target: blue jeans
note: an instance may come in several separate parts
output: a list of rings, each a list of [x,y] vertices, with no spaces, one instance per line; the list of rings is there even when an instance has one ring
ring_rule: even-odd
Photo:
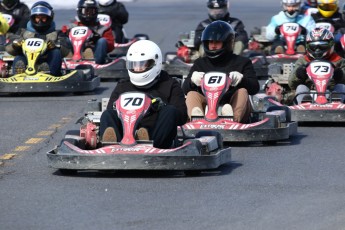
[[[340,97],[343,103],[345,99],[345,85],[343,84],[336,84],[332,92],[335,93],[341,93],[340,96]],[[310,90],[306,85],[300,84],[302,85],[298,85],[298,87],[296,89],[296,95],[302,93],[306,93],[310,92]],[[301,94],[296,97],[298,105],[299,103],[300,105],[302,101],[305,96],[309,94]],[[328,97],[327,93],[326,96],[327,97]]]
[[[98,39],[95,46],[93,50],[95,59],[95,63],[98,64],[105,64],[107,55],[107,42],[105,38],[101,38],[99,39]]]
[[[46,62],[48,63],[51,75],[56,76],[61,76],[62,55],[61,54],[60,49],[56,48],[55,49],[49,50],[47,52],[47,58],[41,58],[37,61],[42,62]],[[16,66],[16,63],[19,61],[23,61],[26,66],[27,64],[27,58],[23,55],[20,55],[16,56],[13,62],[13,66]],[[15,71],[14,74],[16,74]]]

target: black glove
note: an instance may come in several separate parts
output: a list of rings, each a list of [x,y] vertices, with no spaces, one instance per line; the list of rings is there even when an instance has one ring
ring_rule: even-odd
[[[296,77],[301,80],[305,81],[308,77],[306,69],[306,67],[302,66],[301,66],[297,68],[296,71]]]
[[[282,34],[281,33],[280,30],[280,26],[277,26],[275,29],[275,33],[278,35]]]
[[[50,50],[55,48],[56,46],[55,42],[51,40],[48,40],[47,43],[47,48]]]
[[[166,105],[160,97],[155,97],[157,98],[153,98],[151,101],[152,107],[151,105],[152,110],[156,112],[160,110],[161,110],[162,107],[166,106]]]
[[[307,34],[307,32],[306,28],[300,25],[301,30],[300,34],[305,35]]]
[[[91,38],[91,39],[95,44],[101,37],[101,35],[95,32],[94,32]]]
[[[94,48],[95,44],[95,42],[91,39],[89,39],[85,41],[84,46],[86,48]]]
[[[344,74],[341,68],[336,68],[334,71],[333,75],[333,79],[337,82],[341,81],[341,78],[342,80]]]
[[[24,42],[24,40],[22,39],[15,39],[12,44],[12,47],[15,49],[21,49]]]

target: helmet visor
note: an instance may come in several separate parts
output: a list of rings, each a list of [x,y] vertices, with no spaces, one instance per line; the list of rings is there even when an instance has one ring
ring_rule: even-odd
[[[137,73],[142,73],[147,71],[151,69],[155,66],[155,61],[152,59],[148,60],[140,61],[127,61],[126,64],[127,68],[130,72]]]
[[[326,11],[336,11],[337,9],[337,4],[335,3],[330,3],[328,4],[319,4],[318,6],[321,10]]]
[[[208,9],[208,10],[210,17],[216,20],[224,18],[227,13],[227,8],[225,7],[223,8],[214,8]]]
[[[31,9],[31,15],[46,15],[50,17],[52,16],[52,11],[46,7],[42,6],[36,6],[38,7],[33,7],[35,8]]]
[[[291,12],[298,11],[300,7],[300,3],[284,3],[283,6],[284,10],[287,11]]]
[[[330,49],[331,47],[330,43],[323,41],[319,41],[317,42],[312,42],[307,44],[307,49],[309,49],[311,51],[326,51]]]
[[[96,8],[82,8],[81,11],[82,14],[87,17],[91,17],[93,16],[98,14],[96,13],[98,13]]]

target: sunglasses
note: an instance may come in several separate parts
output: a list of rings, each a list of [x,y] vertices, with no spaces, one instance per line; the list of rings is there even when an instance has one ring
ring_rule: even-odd
[[[311,43],[307,44],[307,48],[312,51],[321,50],[327,50],[329,49],[331,45],[329,43],[325,42],[313,42],[315,43]]]

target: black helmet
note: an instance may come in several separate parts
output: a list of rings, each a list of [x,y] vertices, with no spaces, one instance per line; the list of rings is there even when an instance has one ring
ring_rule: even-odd
[[[2,0],[1,3],[2,6],[7,10],[12,10],[16,7],[19,2],[19,0]]]
[[[209,16],[212,21],[216,20],[220,20],[224,18],[228,12],[228,1],[226,0],[208,0],[207,4]]]
[[[235,35],[235,31],[234,30],[230,24],[226,22],[217,20],[219,21],[215,21],[208,25],[202,33],[201,39],[205,53],[209,58],[216,58],[224,54],[233,52],[233,48]],[[222,41],[223,45],[221,49],[215,50],[210,50],[209,47],[209,41]]]
[[[313,59],[326,58],[330,56],[334,51],[334,37],[332,33],[328,30],[323,28],[315,28],[307,34],[306,41],[306,52],[309,57]]]
[[[227,7],[228,5],[228,1],[226,0],[208,0],[207,5],[207,7],[211,9],[216,8],[220,8]]]
[[[54,18],[54,14],[53,7],[48,3],[44,1],[38,1],[32,5],[31,10],[30,19],[33,27],[36,31],[41,32],[45,31],[49,29],[52,23]],[[45,22],[41,21],[37,22],[35,20],[35,16],[38,15],[43,15],[47,16],[47,20]]]
[[[86,25],[93,24],[97,21],[98,9],[98,4],[96,0],[81,0],[78,2],[77,13],[78,17],[81,23],[85,24]]]

